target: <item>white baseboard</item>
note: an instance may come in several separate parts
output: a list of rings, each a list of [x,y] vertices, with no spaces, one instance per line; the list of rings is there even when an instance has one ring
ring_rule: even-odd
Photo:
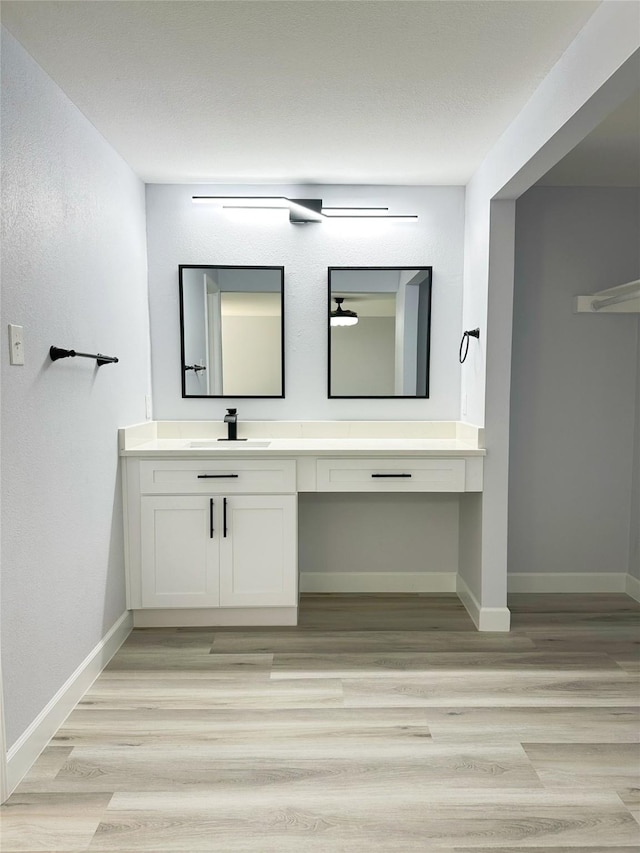
[[[630,574],[626,574],[625,589],[626,594],[635,600],[640,602],[640,580],[636,578]]]
[[[133,626],[138,628],[173,627],[206,627],[286,626],[297,625],[298,607],[248,607],[244,608],[186,608],[164,609],[142,609],[133,611]]]
[[[7,781],[8,795],[14,790],[67,717],[126,639],[132,628],[132,619],[130,611],[126,611],[117,621],[72,674],[13,746],[7,752]]]
[[[525,573],[509,574],[507,580],[508,592],[513,593],[613,593],[626,591],[626,580],[629,576],[624,573]]]
[[[457,594],[479,631],[486,632],[508,632],[510,628],[510,610],[506,607],[482,607],[473,593],[464,580],[458,576],[456,590]]]
[[[389,593],[456,592],[456,574],[451,572],[303,572],[300,575],[300,592],[305,593]]]

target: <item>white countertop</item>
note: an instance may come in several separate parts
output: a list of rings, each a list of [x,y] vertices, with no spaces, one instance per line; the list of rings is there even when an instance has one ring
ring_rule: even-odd
[[[388,456],[435,456],[458,457],[485,456],[487,451],[470,442],[459,439],[359,438],[301,438],[264,438],[265,447],[255,446],[262,440],[257,436],[247,441],[228,442],[204,439],[176,439],[162,438],[143,442],[132,448],[120,450],[120,455],[136,457],[189,457],[193,458],[235,456]],[[191,446],[203,443],[207,446]]]

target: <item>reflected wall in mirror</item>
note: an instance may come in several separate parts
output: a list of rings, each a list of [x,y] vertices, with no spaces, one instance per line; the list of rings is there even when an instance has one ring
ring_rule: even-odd
[[[329,397],[365,397],[369,398],[418,397],[429,397],[429,365],[432,267],[381,267],[359,268],[331,267],[329,273]]]
[[[182,397],[284,397],[284,267],[194,266],[182,264],[179,268],[180,295]]]

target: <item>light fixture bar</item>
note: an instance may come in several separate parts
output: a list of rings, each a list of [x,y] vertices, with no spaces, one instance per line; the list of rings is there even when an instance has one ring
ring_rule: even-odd
[[[216,205],[214,206],[229,208],[278,208],[289,209],[289,200],[283,197],[254,197],[220,196],[193,196],[191,200],[195,203]]]
[[[322,203],[321,199],[307,199],[297,198],[295,199],[287,199],[290,206],[290,211],[289,218],[292,223],[301,224],[305,224],[311,222],[322,222],[324,217],[321,211]]]
[[[410,221],[418,218],[418,215],[406,215],[388,214],[389,207],[322,207],[322,214],[328,218],[385,218],[406,221]]]
[[[254,210],[258,209],[263,210],[286,210],[290,209],[289,206],[284,204],[280,205],[256,204],[250,204],[244,205],[232,203],[233,204],[223,204],[222,209],[243,210]]]
[[[330,214],[325,214],[326,218],[330,219],[337,218],[335,219],[353,218],[376,219],[390,219],[398,221],[413,221],[418,219],[418,215],[377,214],[373,213],[346,213],[334,215]]]
[[[325,219],[338,218],[365,218],[392,219],[396,221],[412,221],[417,219],[418,215],[406,215],[388,214],[389,207],[322,207],[322,199],[293,199],[285,197],[221,196],[192,196],[192,202],[199,204],[208,204],[224,208],[243,209],[289,209],[289,221],[295,224],[304,224],[312,222],[321,222]]]
[[[355,207],[351,208],[347,207],[336,208],[330,207],[323,207],[322,212],[325,217],[330,218],[366,217],[381,217],[386,215],[388,208],[367,208]]]
[[[322,214],[328,217],[338,217],[354,215],[365,216],[379,216],[390,209],[387,207],[328,207],[322,206]]]

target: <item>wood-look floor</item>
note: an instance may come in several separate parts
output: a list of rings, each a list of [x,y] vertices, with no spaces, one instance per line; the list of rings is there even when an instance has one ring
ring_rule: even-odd
[[[74,711],[2,811],[1,853],[96,851],[312,853],[447,853],[478,850],[506,853],[616,853],[640,850],[639,605],[624,595],[513,595],[511,634],[478,634],[455,596],[304,596],[299,627],[278,629],[145,629],[133,634]]]

